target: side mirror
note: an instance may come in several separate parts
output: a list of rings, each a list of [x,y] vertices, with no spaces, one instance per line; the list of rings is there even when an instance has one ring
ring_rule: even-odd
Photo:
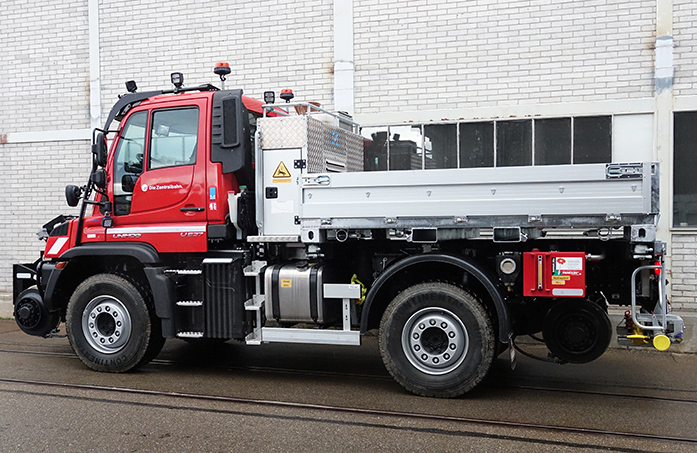
[[[65,187],[65,192],[67,203],[71,208],[77,206],[80,197],[82,193],[82,189],[80,187],[73,185],[69,185]]]
[[[137,180],[139,175],[126,174],[122,176],[121,185],[122,191],[130,193],[134,191]]]
[[[95,172],[91,174],[90,179],[93,184],[100,189],[106,189],[106,173],[104,169],[100,168],[95,171]]]
[[[92,146],[92,152],[95,157],[96,161],[99,166],[104,167],[107,165],[107,142],[104,134],[100,132],[96,133],[95,142]]]

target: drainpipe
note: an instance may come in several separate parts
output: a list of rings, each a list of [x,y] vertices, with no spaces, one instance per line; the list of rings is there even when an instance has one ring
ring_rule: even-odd
[[[654,75],[656,108],[656,145],[654,158],[661,164],[660,177],[660,208],[661,214],[658,225],[658,233],[659,239],[667,243],[666,264],[667,274],[670,279],[672,264],[672,242],[671,229],[673,218],[673,102],[673,88],[674,74],[673,51],[674,46],[673,31],[673,0],[657,0],[657,8],[655,56],[655,71]]]
[[[92,129],[104,126],[101,122],[101,99],[100,76],[100,46],[99,23],[99,0],[88,0],[89,43],[90,99],[90,107],[89,111],[90,119],[90,125]]]
[[[338,111],[343,111],[352,116],[354,115],[354,75],[355,69],[353,47],[353,36],[354,32],[353,13],[353,0],[334,0],[334,16],[333,20],[334,26],[334,108]]]

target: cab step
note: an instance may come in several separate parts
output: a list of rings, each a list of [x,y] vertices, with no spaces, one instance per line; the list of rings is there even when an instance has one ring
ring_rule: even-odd
[[[204,332],[195,332],[191,331],[189,332],[181,332],[177,333],[177,337],[180,338],[203,338],[204,334]]]

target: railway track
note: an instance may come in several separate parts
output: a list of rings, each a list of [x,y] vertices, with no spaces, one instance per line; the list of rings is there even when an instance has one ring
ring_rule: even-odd
[[[96,392],[107,395],[105,399],[118,403],[123,395],[131,395],[202,402],[213,402],[293,409],[375,417],[379,420],[411,420],[427,422],[446,422],[460,424],[464,427],[454,431],[446,429],[439,434],[475,437],[487,436],[497,439],[580,448],[607,450],[604,446],[592,443],[559,441],[540,438],[546,433],[594,437],[610,437],[621,440],[668,442],[697,447],[697,437],[677,436],[606,429],[589,428],[550,424],[488,419],[481,417],[466,417],[428,413],[416,413],[380,409],[266,399],[179,392],[51,381],[0,377],[0,383],[36,388],[31,393],[52,395],[56,392],[45,392],[46,388],[74,391]],[[672,404],[697,405],[697,398],[686,398],[651,395],[638,395],[631,390],[622,392],[564,388],[535,385],[514,385],[494,377],[486,386],[501,389],[517,389],[529,392],[569,393],[606,398],[634,399]],[[390,380],[388,376],[365,374],[354,374],[326,371],[319,372],[284,368],[253,366],[205,365],[210,368],[297,375],[347,377],[374,380]],[[468,426],[515,429],[539,433],[531,438],[526,437],[483,433],[464,428]],[[27,351],[0,347],[0,354],[43,356],[77,359],[71,352]],[[163,359],[155,359],[150,366],[191,366],[191,362]],[[374,428],[397,429],[395,423],[369,422],[368,425]],[[634,452],[651,450],[611,447],[612,451]],[[86,398],[82,396],[62,395],[61,398]],[[420,428],[413,426],[406,428],[418,432]],[[200,407],[199,411],[209,410]]]
[[[487,427],[517,429],[540,432],[610,437],[643,441],[676,442],[688,445],[697,445],[697,438],[574,427],[555,425],[517,422],[470,417],[465,417],[363,408],[284,401],[188,393],[118,387],[6,378],[0,378],[0,383],[46,388],[56,388],[105,393],[114,397],[113,402],[117,404],[123,403],[120,397],[126,394],[182,400],[191,400],[201,402],[216,402],[306,410],[377,417],[381,419],[405,419],[438,422],[446,422]],[[572,442],[508,435],[485,433],[467,430],[439,429],[397,426],[384,422],[347,422],[367,427],[427,432],[464,437],[485,437],[519,442],[601,450],[608,450],[608,446],[589,443]],[[130,404],[182,409],[181,404],[134,403]],[[612,447],[610,451],[627,452],[652,451],[633,448]],[[83,396],[60,396],[51,391],[47,396],[81,399],[90,399]],[[196,408],[197,411],[210,412],[226,412],[219,409]],[[318,421],[318,419],[304,417],[305,421]],[[322,419],[321,422],[334,423],[331,419]],[[229,410],[230,413],[240,414],[238,411]],[[250,417],[254,414],[244,413]]]
[[[576,383],[568,381],[561,383],[566,387],[558,387],[511,383],[510,380],[500,378],[493,376],[482,385],[488,388],[533,391],[566,394],[580,394],[590,396],[623,398],[660,402],[672,402],[682,404],[697,404],[697,389],[674,389],[669,392],[696,395],[689,398],[673,396],[640,394],[636,392],[655,391],[653,387],[633,386],[623,384],[620,388],[627,390],[622,392],[603,390],[596,390],[569,388]],[[208,363],[204,365],[200,365],[196,362],[184,360],[156,359],[150,361],[149,366],[191,366],[195,365],[200,368],[257,372],[311,376],[344,377],[381,381],[392,381],[391,376],[374,374],[338,372],[318,370],[308,370],[268,366],[240,365],[216,365]],[[59,352],[33,351],[16,350],[0,348],[0,353],[40,356],[60,357],[78,359],[73,353]],[[527,376],[518,374],[518,380],[525,381]],[[605,387],[610,386],[604,382]]]

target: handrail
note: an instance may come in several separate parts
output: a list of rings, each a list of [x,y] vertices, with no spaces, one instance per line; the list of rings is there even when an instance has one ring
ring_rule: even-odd
[[[667,324],[667,305],[664,301],[665,287],[665,282],[663,264],[659,265],[649,265],[641,266],[635,269],[632,275],[631,282],[631,313],[634,324],[638,327],[644,330],[660,331],[664,330]],[[659,298],[657,306],[661,306],[662,326],[647,326],[638,321],[636,310],[636,278],[639,272],[651,269],[660,269],[659,294]]]
[[[268,112],[274,112],[283,116],[290,116],[290,107],[305,107],[305,115],[309,114],[320,113],[326,114],[332,116],[335,120],[335,126],[339,127],[341,123],[351,126],[353,132],[357,134],[360,129],[360,125],[352,120],[350,117],[326,110],[310,102],[296,102],[294,103],[272,104],[266,104],[262,105],[263,112],[263,116],[266,117]]]

